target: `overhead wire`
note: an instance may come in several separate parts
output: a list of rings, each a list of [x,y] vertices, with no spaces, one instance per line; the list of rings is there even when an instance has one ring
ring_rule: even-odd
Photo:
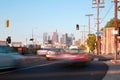
[[[107,16],[111,10],[113,6],[112,4],[110,7],[103,18],[102,19],[100,23],[101,24]],[[96,24],[93,26],[96,27]],[[96,31],[98,30],[93,29]]]
[[[102,19],[100,23],[101,24],[107,16],[112,8],[113,6],[112,4],[110,7],[103,18]]]

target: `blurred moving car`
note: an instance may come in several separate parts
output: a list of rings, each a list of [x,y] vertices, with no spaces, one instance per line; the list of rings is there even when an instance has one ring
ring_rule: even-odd
[[[14,56],[12,55],[18,55],[17,51],[15,50],[14,49],[14,48],[7,46],[0,46],[0,71],[2,69],[15,68],[17,67],[17,62]]]
[[[47,56],[45,56],[47,60],[52,59],[60,59],[64,56],[61,55],[64,54],[65,50],[64,52],[64,49],[60,48],[54,48],[50,50],[49,50],[46,55]]]
[[[7,54],[1,53],[0,54],[0,70],[3,69],[16,68],[17,66],[17,60],[16,62],[15,58],[13,58],[13,56]]]
[[[80,50],[82,49],[70,49],[66,51],[62,50],[63,49],[59,50],[57,49],[53,51],[49,51],[46,55],[46,59],[48,60],[53,59],[58,59],[56,60],[60,59],[63,60],[67,63],[86,63],[91,61],[91,57],[83,53],[80,53]]]

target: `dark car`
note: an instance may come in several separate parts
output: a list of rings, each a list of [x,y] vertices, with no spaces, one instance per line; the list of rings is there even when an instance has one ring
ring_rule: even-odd
[[[17,62],[15,56],[18,56],[19,55],[15,49],[11,47],[7,46],[0,46],[0,71],[2,69],[15,68],[17,67]]]

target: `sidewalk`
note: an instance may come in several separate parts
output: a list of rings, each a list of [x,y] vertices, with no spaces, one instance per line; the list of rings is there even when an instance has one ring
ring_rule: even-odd
[[[114,55],[94,55],[94,60],[101,61],[105,61],[103,62],[109,66],[107,67],[109,67],[107,72],[103,79],[101,80],[120,80],[120,56],[119,54],[117,60],[114,60]]]
[[[108,66],[109,68],[104,78],[102,79],[105,80],[120,80],[120,55],[117,56],[117,60],[112,60],[114,59],[114,55],[101,55],[104,57],[108,59],[113,59],[111,60],[105,61],[105,62]]]
[[[103,79],[104,80],[120,80],[120,60],[117,60],[117,63],[115,63],[111,61],[104,62],[109,66],[109,69],[107,73]]]

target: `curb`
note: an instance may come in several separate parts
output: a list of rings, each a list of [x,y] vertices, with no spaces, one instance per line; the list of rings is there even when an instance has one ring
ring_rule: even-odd
[[[115,64],[119,64],[120,62],[120,60],[110,60],[111,63]]]

